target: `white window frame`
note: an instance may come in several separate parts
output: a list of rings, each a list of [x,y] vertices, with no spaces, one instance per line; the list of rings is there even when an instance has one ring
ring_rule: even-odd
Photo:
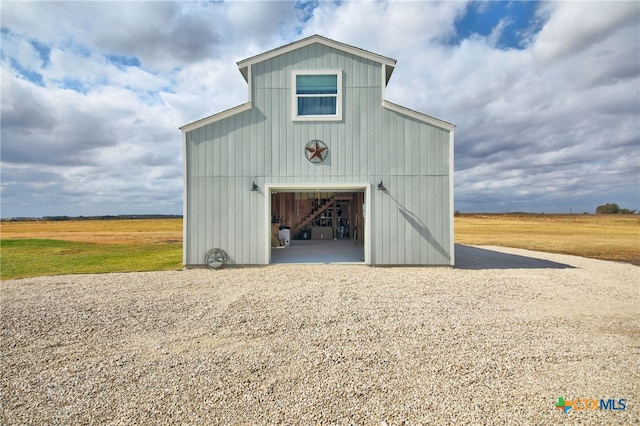
[[[293,70],[291,77],[291,105],[292,121],[342,121],[342,81],[343,79],[342,70]],[[324,96],[329,97],[336,97],[336,114],[330,115],[298,115],[298,97],[303,95],[298,95],[296,83],[297,81],[297,75],[336,75],[337,79],[337,94],[323,95],[314,94],[305,96],[312,97]]]

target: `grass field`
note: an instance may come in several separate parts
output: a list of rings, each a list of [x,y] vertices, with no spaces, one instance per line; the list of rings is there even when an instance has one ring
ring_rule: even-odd
[[[139,220],[102,220],[38,222],[1,222],[0,227],[0,274],[2,279],[20,278],[43,275],[145,271],[160,270],[174,270],[182,268],[182,219],[141,219]]]
[[[92,243],[103,245],[140,244],[151,244],[182,243],[182,219],[136,219],[134,220],[89,220],[4,222],[0,222],[0,240],[25,238],[44,239],[54,239],[79,242]]]
[[[103,220],[40,222],[1,222],[0,227],[0,277],[6,279],[74,273],[101,273],[180,269],[182,260],[182,219],[137,219],[133,220]],[[505,246],[633,263],[640,266],[640,215],[510,215],[462,215],[455,218],[456,242],[461,244]]]
[[[455,238],[457,243],[476,245],[491,245],[520,248],[555,253],[569,254],[592,258],[627,262],[640,265],[640,215],[578,215],[494,214],[492,215],[462,215],[455,218]]]

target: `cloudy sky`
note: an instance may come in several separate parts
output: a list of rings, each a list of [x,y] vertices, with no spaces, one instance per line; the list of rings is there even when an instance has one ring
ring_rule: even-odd
[[[121,2],[1,1],[1,217],[17,216],[182,213],[182,151],[180,126],[247,101],[246,84],[236,66],[238,61],[315,33],[398,60],[387,90],[388,100],[456,124],[455,169],[455,208],[463,212],[594,212],[597,205],[613,201],[625,208],[640,210],[640,2],[340,2],[333,1],[273,2]]]

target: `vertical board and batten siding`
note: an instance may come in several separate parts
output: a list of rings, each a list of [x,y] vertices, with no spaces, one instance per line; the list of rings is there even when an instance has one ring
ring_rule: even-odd
[[[221,247],[235,264],[262,264],[267,262],[264,237],[268,234],[265,221],[270,195],[263,192],[264,184],[347,183],[371,182],[371,206],[366,206],[367,220],[371,221],[371,264],[414,264],[449,265],[451,221],[449,185],[450,167],[448,131],[382,107],[382,65],[376,62],[316,43],[253,65],[251,71],[253,108],[186,133],[187,240],[185,244],[187,265],[203,264],[207,250]],[[292,121],[291,75],[293,70],[343,70],[343,121]],[[329,146],[329,155],[323,163],[313,164],[306,160],[303,147],[312,139],[322,140]],[[387,192],[374,190],[382,179]],[[256,192],[250,191],[253,181],[261,188]]]

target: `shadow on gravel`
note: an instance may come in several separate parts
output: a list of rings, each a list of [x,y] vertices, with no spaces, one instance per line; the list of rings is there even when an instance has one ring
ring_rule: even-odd
[[[456,243],[455,248],[456,263],[455,268],[460,269],[476,270],[487,269],[559,269],[574,268],[573,266],[541,259],[503,253],[495,251],[457,244]]]

